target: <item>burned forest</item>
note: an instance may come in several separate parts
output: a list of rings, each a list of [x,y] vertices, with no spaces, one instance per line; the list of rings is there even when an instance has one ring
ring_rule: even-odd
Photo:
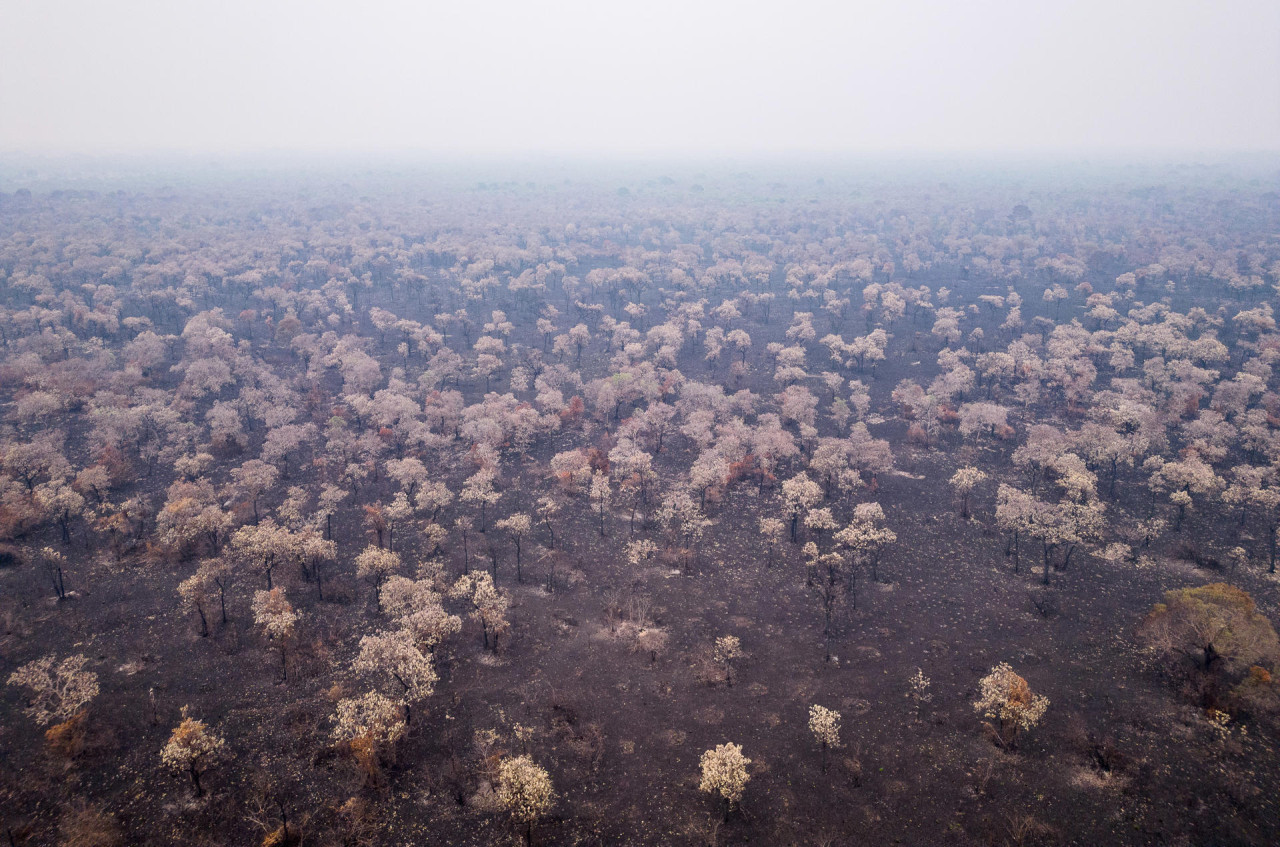
[[[9,847],[481,845],[1272,845],[1280,842],[1280,575],[1280,330],[1280,182],[1256,161],[1198,166],[847,164],[742,167],[290,168],[47,181],[4,170],[0,207],[0,829]]]

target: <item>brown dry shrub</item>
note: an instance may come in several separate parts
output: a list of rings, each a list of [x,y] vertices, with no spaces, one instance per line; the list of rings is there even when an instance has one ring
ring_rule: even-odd
[[[1245,677],[1231,692],[1231,703],[1234,708],[1244,711],[1255,717],[1280,715],[1280,688],[1269,671],[1261,666],[1252,665]]]
[[[73,758],[81,753],[85,747],[86,729],[86,712],[82,711],[66,721],[55,725],[46,731],[45,738],[51,749],[55,754],[67,759]]]
[[[355,601],[358,595],[357,587],[353,579],[347,575],[338,575],[324,580],[324,602],[344,605],[348,605]]]
[[[843,770],[845,772],[853,787],[860,787],[863,774],[863,766],[860,758],[855,755],[851,755],[842,758],[840,763]]]
[[[369,802],[362,798],[353,796],[336,809],[338,824],[337,828],[346,847],[368,847],[376,842],[378,827],[376,811]]]
[[[123,834],[115,817],[104,810],[101,806],[83,801],[78,801],[62,813],[59,825],[59,847],[117,847],[124,843]]]
[[[383,775],[378,748],[375,742],[367,736],[360,736],[347,742],[348,749],[357,768],[364,778],[365,786],[376,787],[382,784]]]
[[[610,467],[607,451],[597,447],[591,447],[586,452],[586,457],[589,465],[593,471],[598,471],[605,474],[609,473]]]

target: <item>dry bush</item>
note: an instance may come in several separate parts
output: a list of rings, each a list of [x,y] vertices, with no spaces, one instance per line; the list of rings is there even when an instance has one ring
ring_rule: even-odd
[[[593,722],[586,725],[580,732],[576,732],[568,741],[568,746],[573,753],[587,763],[591,771],[597,770],[606,747],[606,740],[602,729],[598,723]]]
[[[841,767],[846,774],[850,782],[853,787],[860,787],[863,775],[863,765],[856,749],[850,751],[850,754],[842,758],[840,762]]]
[[[338,821],[337,828],[342,840],[343,847],[370,847],[377,843],[377,837],[380,828],[375,808],[365,799],[353,796],[336,809]]]
[[[78,801],[62,813],[59,823],[59,847],[117,847],[124,844],[124,837],[119,825],[114,816],[105,811],[101,806],[83,801]]]
[[[711,687],[724,684],[725,678],[723,667],[716,659],[712,645],[705,645],[696,649],[690,658],[693,673],[697,681]]]
[[[349,575],[336,575],[325,580],[324,585],[325,602],[344,605],[348,605],[356,601],[359,596],[358,588],[355,582]]]
[[[1280,686],[1268,670],[1258,665],[1250,666],[1245,678],[1231,690],[1230,703],[1234,709],[1241,711],[1255,718],[1280,716]]]
[[[73,758],[81,753],[85,746],[87,715],[86,711],[81,711],[66,721],[56,724],[46,731],[45,738],[52,752],[61,757],[68,759]]]
[[[1020,847],[1027,845],[1045,844],[1052,843],[1055,832],[1053,828],[1029,814],[1010,815],[1007,823],[1008,833],[1008,843]]]

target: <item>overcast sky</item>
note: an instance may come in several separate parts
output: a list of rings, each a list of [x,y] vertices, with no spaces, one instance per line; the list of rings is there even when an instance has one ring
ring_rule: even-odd
[[[640,154],[913,151],[1183,151],[1280,149],[1280,0],[1045,2],[1028,0],[856,3],[630,0],[453,0],[446,2],[215,0],[0,0],[0,150],[33,152],[226,151],[270,150]]]

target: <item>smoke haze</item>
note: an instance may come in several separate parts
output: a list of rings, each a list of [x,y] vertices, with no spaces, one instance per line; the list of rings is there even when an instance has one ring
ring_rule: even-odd
[[[1274,151],[1280,138],[1280,5],[1273,2],[883,3],[495,2],[448,3],[228,2],[215,4],[9,0],[0,16],[0,150],[28,152],[212,151],[421,152],[465,155],[527,153],[666,154],[920,151]]]

